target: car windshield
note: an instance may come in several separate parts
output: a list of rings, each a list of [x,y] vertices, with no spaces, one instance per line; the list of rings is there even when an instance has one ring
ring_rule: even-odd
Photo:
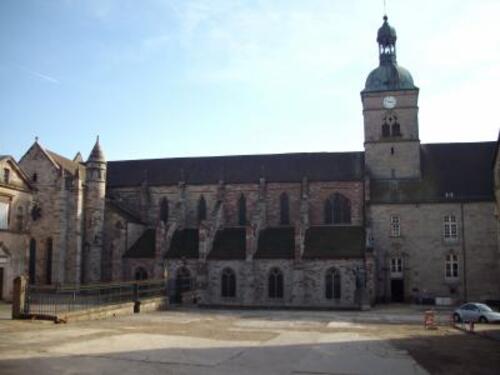
[[[489,312],[493,311],[490,307],[484,304],[477,304],[477,306],[481,311],[485,311]]]

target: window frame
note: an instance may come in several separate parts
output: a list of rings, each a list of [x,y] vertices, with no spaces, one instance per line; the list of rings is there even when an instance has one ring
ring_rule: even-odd
[[[236,298],[237,294],[237,286],[236,273],[231,267],[227,267],[222,270],[221,277],[221,297],[230,299],[231,298]]]
[[[10,197],[0,196],[0,204],[5,205],[6,208],[5,213],[6,213],[5,218],[5,220],[6,221],[2,220],[1,212],[2,214],[3,210],[0,210],[0,230],[9,230],[10,228],[10,220],[12,204],[11,199]],[[3,226],[2,226],[5,221],[5,227]]]
[[[454,242],[458,241],[458,225],[456,216],[452,214],[448,214],[450,215],[445,215],[443,218],[443,240],[447,242]]]
[[[402,256],[394,256],[390,258],[389,269],[391,278],[403,278],[404,268],[404,260]]]
[[[445,280],[450,281],[455,281],[459,280],[460,276],[460,272],[459,259],[458,255],[452,252],[449,253],[445,255],[445,264],[444,268],[445,276]]]
[[[324,280],[325,284],[324,295],[325,299],[329,301],[337,301],[341,300],[342,296],[342,278],[341,274],[339,270],[333,267],[327,270],[325,274]]]
[[[268,275],[268,292],[267,294],[269,299],[276,300],[284,300],[284,275],[281,269],[277,267],[270,268]]]
[[[390,237],[392,237],[396,238],[401,237],[401,219],[399,215],[391,215],[390,218]]]

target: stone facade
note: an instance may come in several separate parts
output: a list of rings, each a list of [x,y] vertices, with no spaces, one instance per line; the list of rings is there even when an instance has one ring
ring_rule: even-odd
[[[496,261],[498,255],[496,240],[496,221],[493,202],[475,203],[406,204],[373,205],[369,211],[369,219],[372,223],[374,247],[377,251],[377,297],[382,300],[391,300],[391,279],[403,277],[405,299],[410,300],[421,295],[451,297],[457,300],[479,300],[496,299],[500,294],[500,281]],[[444,239],[444,216],[455,215],[457,226],[457,239]],[[456,254],[458,262],[458,277],[446,277],[446,256],[450,254]],[[402,275],[391,271],[391,262],[392,258],[402,258]],[[400,219],[400,236],[392,234],[391,219],[394,215]]]
[[[30,229],[29,224],[29,214],[31,207],[31,188],[26,177],[13,158],[3,155],[0,159],[0,205],[2,205],[2,209],[0,221],[0,298],[9,301],[12,299],[12,291],[13,285],[12,280],[18,276],[26,273],[28,266],[28,253],[27,251],[29,242],[28,235]]]
[[[395,31],[385,20],[378,34],[380,66],[371,72],[361,93],[365,132],[364,152],[257,155],[117,161],[106,162],[98,140],[85,163],[79,153],[71,160],[45,149],[37,140],[20,160],[18,168],[11,158],[2,158],[2,169],[13,169],[10,183],[0,183],[0,200],[10,204],[8,228],[0,229],[0,268],[4,269],[3,296],[9,296],[11,279],[18,274],[27,273],[35,284],[73,284],[166,277],[177,300],[189,291],[200,305],[279,307],[354,308],[378,301],[420,301],[444,297],[454,300],[500,300],[500,160],[497,144],[487,143],[421,145],[419,137],[418,108],[418,90],[409,72],[396,64]]]

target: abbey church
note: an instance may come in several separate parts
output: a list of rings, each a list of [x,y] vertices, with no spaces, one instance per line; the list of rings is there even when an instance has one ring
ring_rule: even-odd
[[[378,31],[379,65],[368,76],[361,97],[364,125],[364,152],[303,153],[108,161],[98,139],[86,161],[79,153],[71,160],[45,148],[37,139],[18,162],[9,156],[0,156],[0,298],[11,299],[13,278],[25,274],[34,285],[86,284],[100,282],[167,278],[181,294],[192,290],[199,305],[355,308],[382,302],[418,302],[451,304],[466,301],[500,300],[500,159],[498,142],[421,144],[419,137],[418,106],[419,90],[409,72],[396,61],[396,33],[386,18]]]

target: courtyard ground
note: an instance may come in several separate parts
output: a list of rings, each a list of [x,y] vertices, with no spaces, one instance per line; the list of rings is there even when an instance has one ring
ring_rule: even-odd
[[[7,374],[186,374],[294,374],[298,375],[355,374],[498,374],[500,366],[500,342],[481,336],[466,334],[444,324],[436,330],[425,330],[422,326],[422,310],[406,306],[383,306],[367,312],[347,311],[231,310],[178,309],[105,320],[55,325],[45,321],[11,321],[6,305],[0,305],[0,374]],[[449,311],[438,311],[438,318],[443,324],[448,321]]]

